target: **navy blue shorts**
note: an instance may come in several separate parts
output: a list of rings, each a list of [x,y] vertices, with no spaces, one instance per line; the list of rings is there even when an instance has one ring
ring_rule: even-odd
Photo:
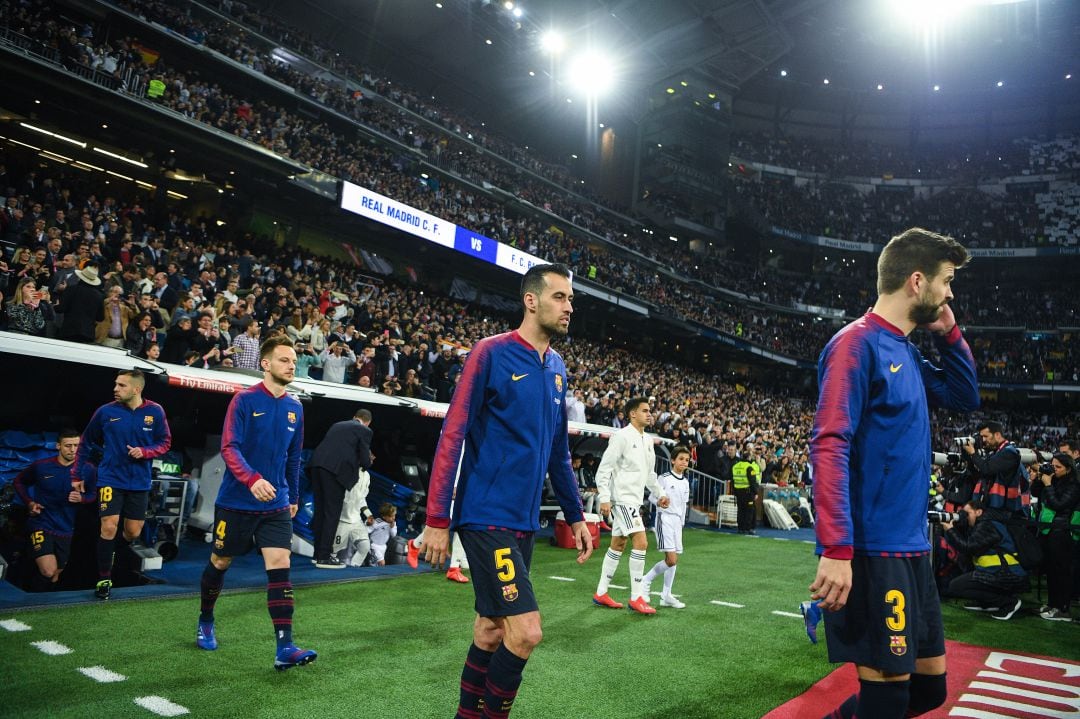
[[[64,569],[70,556],[71,536],[56,535],[42,530],[31,530],[30,537],[32,554],[35,558],[51,555],[55,556],[58,568]]]
[[[824,613],[829,658],[830,662],[850,662],[889,673],[902,674],[915,672],[915,659],[941,656],[945,655],[944,634],[939,597],[936,587],[929,555],[910,557],[856,556],[852,561],[852,588],[846,605],[841,611]]]
[[[230,557],[243,556],[254,546],[260,548],[276,548],[291,549],[293,527],[289,509],[285,509],[269,514],[250,514],[215,506],[213,537],[214,554],[220,557]]]
[[[125,519],[141,521],[145,521],[147,514],[149,491],[136,491],[106,486],[98,486],[99,517],[122,515]]]
[[[457,532],[467,557],[475,596],[475,610],[479,616],[494,617],[518,615],[539,610],[529,575],[534,541],[533,533],[494,529],[483,531],[462,529]]]

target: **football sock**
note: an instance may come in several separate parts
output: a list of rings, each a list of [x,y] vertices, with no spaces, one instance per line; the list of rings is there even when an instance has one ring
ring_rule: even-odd
[[[225,571],[218,569],[209,561],[202,574],[200,583],[201,591],[200,622],[214,622],[214,608],[222,587]]]
[[[631,578],[631,599],[635,599],[641,596],[642,581],[643,577],[646,553],[645,550],[631,550],[628,564]]]
[[[677,568],[677,565],[671,565],[673,566],[667,567],[664,573],[663,588],[663,596],[671,596],[672,588]]]
[[[490,719],[503,719],[509,715],[523,676],[521,675],[528,659],[518,657],[501,644],[491,657],[486,678],[482,712],[481,716]]]
[[[455,719],[477,719],[481,716],[487,672],[493,653],[482,649],[472,644],[467,655],[461,677],[459,705]]]
[[[828,715],[823,719],[904,719],[908,708],[910,681],[883,682],[860,680],[860,689],[858,694],[848,698],[841,706]]]
[[[654,565],[646,575],[644,578],[645,581],[650,583],[662,574],[663,574],[667,567],[666,563],[662,560]]]
[[[111,539],[106,539],[99,536],[96,548],[99,581],[111,578],[111,572],[113,564],[114,554],[115,538]]]
[[[944,703],[947,697],[947,689],[946,674],[931,675],[912,673],[910,683],[910,693],[906,717],[916,717],[928,712]]]
[[[275,631],[278,649],[292,644],[292,619],[294,607],[293,589],[289,577],[290,569],[271,569],[266,571],[268,579],[267,590],[267,605]]]
[[[603,561],[601,577],[596,592],[599,595],[607,594],[610,582],[618,568],[619,562],[623,553],[609,548],[606,553]]]

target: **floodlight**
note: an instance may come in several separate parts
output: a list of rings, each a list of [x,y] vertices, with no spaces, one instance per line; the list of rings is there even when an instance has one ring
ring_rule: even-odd
[[[559,33],[553,30],[549,30],[542,35],[540,40],[541,48],[546,52],[553,54],[557,54],[565,48],[565,40]]]
[[[970,7],[976,4],[976,0],[891,0],[890,4],[895,15],[909,24],[920,28],[942,24],[954,18]]]
[[[614,78],[614,71],[610,59],[596,51],[588,51],[573,60],[569,67],[569,81],[582,93],[589,96],[601,96],[611,88]]]
[[[878,91],[882,91],[884,89],[883,85],[879,83],[880,84],[877,84],[876,88]]]
[[[787,77],[788,73],[786,69],[782,69],[780,72],[780,76],[783,77]]]
[[[1002,87],[1004,83],[1002,82],[1004,81],[998,81],[996,84],[997,87]]]
[[[941,88],[940,89],[940,85],[935,84],[933,87],[933,91],[935,92],[939,92]]]

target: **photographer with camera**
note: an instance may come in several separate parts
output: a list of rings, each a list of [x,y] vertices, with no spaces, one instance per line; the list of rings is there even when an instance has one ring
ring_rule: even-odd
[[[1003,424],[995,421],[988,421],[981,424],[978,431],[979,441],[986,453],[982,454],[976,453],[975,441],[967,441],[962,444],[968,463],[978,475],[972,498],[981,502],[985,511],[995,519],[1026,518],[1029,514],[1028,506],[1030,501],[1028,477],[1021,464],[1020,452],[1013,443],[1003,437]]]
[[[1045,463],[1032,472],[1032,494],[1039,499],[1039,512],[1038,516],[1040,540],[1043,551],[1043,570],[1047,578],[1048,592],[1048,603],[1040,609],[1040,616],[1044,619],[1055,621],[1067,621],[1071,619],[1069,609],[1073,578],[1073,555],[1077,540],[1080,536],[1080,486],[1073,458],[1066,453],[1056,453],[1050,463]]]
[[[946,541],[960,553],[965,561],[973,565],[973,570],[952,579],[945,594],[949,596],[973,600],[972,604],[965,605],[966,609],[991,612],[993,618],[1004,621],[1013,617],[1023,604],[1019,596],[1030,588],[1027,572],[1021,565],[1013,538],[1003,523],[987,514],[982,502],[973,498],[962,507],[966,519],[965,532],[952,521],[941,522]]]

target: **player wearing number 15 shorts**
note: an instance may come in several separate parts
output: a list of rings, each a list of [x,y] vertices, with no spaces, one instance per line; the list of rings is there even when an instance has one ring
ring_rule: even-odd
[[[560,356],[550,346],[551,338],[567,334],[573,299],[569,270],[561,265],[536,265],[525,274],[520,287],[525,316],[518,330],[480,340],[470,352],[448,410],[432,468],[422,551],[437,568],[448,555],[450,527],[457,531],[470,564],[476,601],[473,639],[461,677],[457,717],[506,716],[511,710],[526,662],[541,638],[540,613],[529,575],[535,530],[539,529],[539,506],[545,475],[549,476],[567,521],[572,525],[581,563],[591,554],[592,546],[570,460],[566,409],[566,369]]]
[[[968,260],[968,252],[955,240],[915,227],[891,239],[878,260],[878,299],[872,310],[839,331],[822,351],[818,364],[819,398],[810,444],[814,476],[818,569],[810,591],[823,611],[830,661],[855,663],[861,690],[826,716],[846,719],[854,716],[887,719],[919,716],[942,704],[947,696],[944,636],[940,606],[929,557],[927,481],[930,476],[930,405],[965,412],[979,407],[975,362],[950,309],[952,278]],[[907,337],[919,326],[933,333],[942,368],[930,364]]]

